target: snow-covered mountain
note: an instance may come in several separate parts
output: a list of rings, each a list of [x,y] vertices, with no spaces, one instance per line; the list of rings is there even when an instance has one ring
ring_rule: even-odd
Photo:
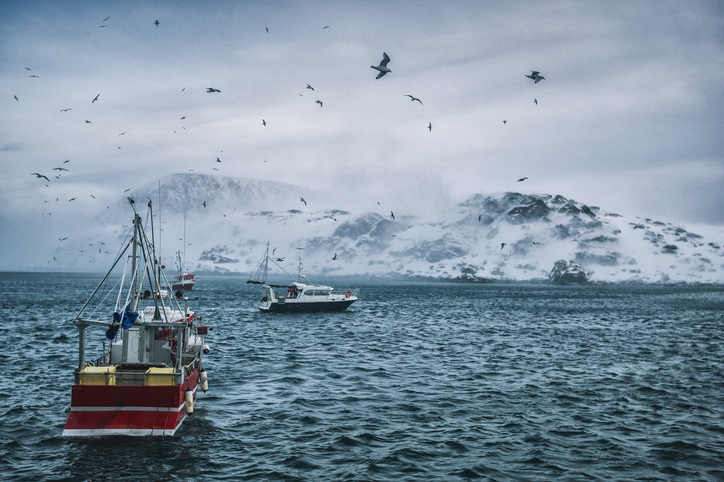
[[[591,281],[693,282],[724,283],[724,228],[705,226],[681,226],[653,219],[628,218],[558,195],[509,193],[490,195],[478,194],[455,206],[442,206],[437,213],[395,213],[392,219],[390,206],[376,205],[377,211],[355,211],[353,200],[347,200],[346,208],[328,195],[284,183],[193,174],[176,174],[129,193],[143,207],[148,197],[154,201],[156,229],[161,226],[157,241],[167,265],[172,265],[175,251],[185,251],[186,266],[189,270],[250,273],[264,253],[267,240],[286,271],[295,274],[301,251],[305,273],[332,276],[364,275],[517,280],[545,280],[558,259],[575,260],[589,272]],[[131,223],[126,200],[97,220],[102,226],[86,251],[92,267],[102,270],[114,254],[102,246],[119,245]],[[78,248],[67,244],[63,258]],[[186,229],[184,247],[184,212]]]

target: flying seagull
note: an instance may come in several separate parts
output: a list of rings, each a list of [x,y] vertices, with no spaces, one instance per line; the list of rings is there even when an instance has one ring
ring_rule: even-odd
[[[390,212],[392,220],[395,220],[395,217],[393,212],[391,210]]]
[[[535,81],[534,82],[534,83],[538,83],[540,80],[544,80],[545,79],[544,77],[539,75],[541,73],[538,71],[531,71],[531,74],[525,76],[527,77]]]
[[[219,158],[220,157],[217,157],[216,160],[219,164],[221,161]]]
[[[538,103],[537,99],[535,97],[534,99],[534,104],[537,105]]]
[[[103,18],[103,22],[105,22],[111,17],[109,16],[104,19]]]
[[[377,66],[372,65],[371,68],[379,71],[379,73],[376,77],[376,79],[383,77],[387,73],[392,71],[386,66],[390,61],[390,57],[385,53],[383,51],[383,58],[379,65]]]
[[[431,122],[429,122],[428,128],[431,133],[432,127]]]
[[[212,88],[207,88],[207,93],[221,92],[220,90]]]
[[[267,125],[265,120],[263,118],[262,120],[262,125],[265,126]]]
[[[527,180],[528,178],[529,177],[525,177],[518,179],[517,183],[518,182],[521,182]]]
[[[338,253],[335,253],[333,258],[332,259],[332,260],[336,260],[338,259],[337,254]]]
[[[31,173],[31,175],[35,175],[38,178],[43,178],[50,182],[50,181],[47,177],[47,176],[37,173]]]
[[[325,26],[324,25],[323,30],[329,28],[329,25]]]
[[[157,20],[155,20],[154,25],[157,26],[158,26],[160,22]]]
[[[59,238],[59,241],[63,241],[67,239],[67,237],[63,237]]]
[[[39,78],[39,76],[35,75],[31,75],[28,77],[32,77]]]
[[[304,203],[305,205],[306,206],[307,206],[307,202],[305,201],[303,197],[300,197],[300,201]]]
[[[92,122],[88,120],[85,120],[85,123],[92,124]]]
[[[122,136],[126,134],[128,132],[123,132],[118,135],[118,136]]]
[[[14,98],[17,102],[19,100],[17,96],[15,95],[14,94]]]
[[[317,100],[314,102],[320,104],[320,107],[323,107],[323,105],[322,101],[318,100]]]
[[[62,163],[65,164],[71,161],[67,160]]]
[[[269,30],[267,26],[266,29],[267,34]]]
[[[480,223],[482,219],[482,215],[480,213],[478,220]]]
[[[95,97],[92,102],[93,103],[99,98],[100,94],[99,94],[96,96]]]
[[[409,95],[404,95],[411,98],[411,101],[418,101],[421,105],[423,104],[420,99],[408,94]]]
[[[52,169],[54,170],[63,171],[67,171],[69,170],[64,168],[58,167],[54,168]]]
[[[307,83],[306,88],[311,90],[314,91],[314,89],[309,83],[308,85]]]
[[[205,200],[203,203],[203,207],[206,208],[207,207],[207,203]]]
[[[72,108],[67,108],[60,111],[62,112],[66,112],[70,110],[72,110]]]
[[[71,198],[71,200],[70,198],[68,202],[70,202],[76,200],[76,198]]]
[[[30,71],[32,71],[32,69],[27,67],[23,67],[27,70]]]
[[[503,249],[506,244],[507,243],[502,242],[504,243],[501,243],[501,251]]]
[[[506,124],[507,122],[507,120],[503,120],[503,123]]]

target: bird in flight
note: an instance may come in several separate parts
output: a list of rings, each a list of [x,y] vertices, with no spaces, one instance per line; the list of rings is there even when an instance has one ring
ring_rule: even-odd
[[[308,85],[307,83],[306,88],[311,90],[314,91],[314,89],[309,83]]]
[[[100,94],[99,94],[92,100],[92,104],[93,103],[99,98]]]
[[[103,18],[103,22],[105,22],[111,17],[109,16],[104,19]]]
[[[70,110],[72,110],[72,108],[67,108],[60,111],[61,112],[66,112]]]
[[[323,105],[322,101],[318,100],[317,100],[314,102],[320,104],[320,107],[323,107]]]
[[[39,76],[35,75],[31,75],[28,77],[32,77],[39,78]]]
[[[158,26],[160,22],[157,20],[155,20],[154,25],[157,26]]]
[[[85,123],[92,124],[92,122],[88,120],[85,120]]]
[[[482,215],[479,215],[478,221],[481,222],[482,218]]]
[[[122,136],[126,134],[128,132],[123,132],[118,135],[121,136]]]
[[[336,260],[338,259],[337,254],[338,253],[335,253],[333,258],[332,259],[332,260]]]
[[[525,75],[526,77],[531,79],[534,80],[534,83],[538,83],[540,80],[544,80],[545,79],[544,77],[539,75],[541,73],[538,71],[531,71],[531,74],[529,75]]]
[[[30,71],[32,71],[32,69],[27,67],[23,67],[27,70]]]
[[[305,201],[303,197],[300,197],[300,201],[304,203],[305,205],[306,206],[307,206],[307,202]]]
[[[521,182],[527,180],[528,178],[529,177],[525,177],[518,179],[517,183],[518,182]]]
[[[390,57],[385,53],[383,51],[383,58],[379,65],[377,66],[372,65],[371,68],[379,71],[379,73],[376,77],[376,79],[383,77],[386,73],[390,73],[392,71],[386,66],[390,61]]]
[[[219,164],[221,161],[219,157],[217,157],[216,160]]]
[[[67,160],[62,163],[65,164],[71,161]]]
[[[409,95],[404,95],[411,98],[411,101],[418,101],[421,105],[423,104],[420,99],[408,94]]]
[[[67,171],[69,170],[64,168],[58,167],[54,168],[52,169],[54,170],[63,171]]]
[[[220,90],[212,88],[207,88],[207,93],[221,92]]]
[[[325,26],[324,25],[323,30],[329,28],[329,25]]]
[[[392,220],[395,220],[395,217],[393,212],[391,210],[390,212]]]
[[[262,125],[265,126],[267,125],[265,120],[263,118],[262,120]]]
[[[503,123],[506,124],[507,122],[507,120],[503,120]]]
[[[203,207],[206,208],[207,207],[207,203],[205,200],[203,203]]]
[[[69,202],[74,201],[76,198],[73,198],[69,199],[68,203]]]
[[[431,122],[429,122],[428,128],[431,133],[432,127]]]
[[[63,237],[59,238],[59,241],[63,241],[67,239],[67,237]]]
[[[266,32],[267,34],[269,30],[267,26],[266,28]]]
[[[130,192],[130,189],[126,189],[125,191],[124,189],[124,193],[128,192],[129,190]]]
[[[17,96],[15,95],[14,94],[14,98],[17,102],[19,100]]]
[[[538,103],[537,99],[535,97],[534,99],[534,104],[537,105]]]
[[[50,181],[47,177],[47,176],[37,173],[31,173],[31,175],[35,175],[38,178],[43,178],[50,182]]]
[[[504,243],[501,243],[501,251],[503,249],[506,244],[507,243],[502,242]]]

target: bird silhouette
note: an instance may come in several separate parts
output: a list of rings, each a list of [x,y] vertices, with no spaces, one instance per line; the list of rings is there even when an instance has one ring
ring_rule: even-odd
[[[76,200],[76,198],[72,198],[67,201],[70,202]]]
[[[213,88],[207,88],[207,93],[221,92],[220,90]]]
[[[25,67],[23,68],[29,71],[32,71],[32,69],[27,67]]]
[[[506,124],[507,122],[507,120],[503,120],[503,123]]]
[[[427,128],[428,128],[431,133],[432,127],[431,122],[429,122],[429,124]]]
[[[219,164],[221,161],[219,157],[217,157],[216,160]]]
[[[103,22],[105,22],[111,17],[109,16],[104,19],[103,18]]]
[[[327,26],[325,26],[324,25],[323,30],[329,28],[328,24]]]
[[[205,200],[203,203],[203,207],[206,208],[207,207],[207,203]]]
[[[479,215],[478,221],[481,222],[482,218],[482,215]]]
[[[265,126],[267,125],[265,120],[263,118],[262,120],[262,125]]]
[[[61,112],[66,112],[70,110],[72,110],[72,108],[67,108],[60,111]]]
[[[537,105],[538,103],[537,99],[535,97],[534,99],[534,104]]]
[[[336,260],[338,259],[337,254],[338,253],[335,253],[333,258],[332,259],[332,260]]]
[[[392,220],[395,220],[395,217],[393,212],[391,210],[390,213]]]
[[[538,71],[531,71],[531,74],[529,75],[525,75],[525,77],[529,78],[535,81],[534,82],[534,83],[538,83],[540,80],[544,80],[545,79],[544,77],[539,75],[541,73]]]
[[[155,20],[154,25],[157,26],[161,23],[157,20]]]
[[[47,177],[47,176],[37,173],[31,173],[31,175],[35,175],[38,178],[43,178],[50,182],[50,181]]]
[[[14,98],[17,102],[19,100],[17,96],[15,95],[14,94]]]
[[[67,237],[63,237],[59,238],[59,241],[63,241],[67,239]]]
[[[122,136],[126,134],[128,132],[123,132],[118,135],[118,136]]]
[[[418,101],[421,105],[423,104],[420,99],[408,94],[409,95],[404,95],[411,98],[411,101]]]
[[[92,124],[92,122],[88,120],[85,120],[85,123]]]
[[[501,250],[503,249],[506,244],[504,241],[502,244],[501,242]]]
[[[379,71],[378,76],[377,74],[376,79],[380,79],[382,77],[386,74],[392,72],[386,65],[390,62],[390,58],[387,54],[383,52],[383,58],[379,65],[377,66],[372,65],[371,68]]]
[[[30,75],[29,77],[39,78],[39,76],[35,75]]]
[[[320,104],[320,107],[323,107],[323,105],[322,101],[318,100],[317,100],[314,102]]]
[[[52,169],[54,170],[63,171],[67,171],[69,170],[64,168],[58,167],[54,168]]]
[[[306,206],[307,206],[307,202],[305,201],[303,197],[300,197],[300,201],[304,203],[305,205]]]
[[[312,91],[316,90],[309,84],[306,84],[306,88],[312,90]]]
[[[519,179],[518,178],[517,182],[521,182],[527,180],[528,178],[529,177],[524,177]]]
[[[93,103],[99,98],[100,94],[99,94],[92,100],[92,104]]]

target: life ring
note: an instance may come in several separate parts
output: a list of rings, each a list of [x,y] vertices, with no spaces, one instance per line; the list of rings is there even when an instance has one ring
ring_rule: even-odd
[[[349,298],[351,295],[351,291],[347,291],[345,295],[346,298]]]

